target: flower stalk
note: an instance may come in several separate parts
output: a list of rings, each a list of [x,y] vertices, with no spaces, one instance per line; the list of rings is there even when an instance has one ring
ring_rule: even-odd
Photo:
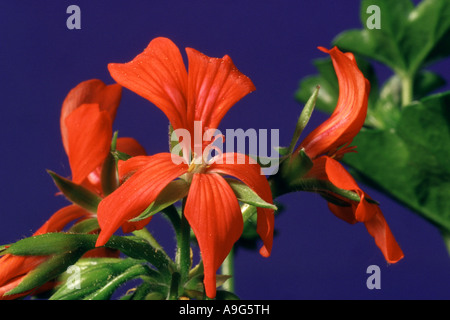
[[[407,73],[404,73],[400,75],[402,91],[402,107],[404,107],[410,104],[413,100],[413,93],[414,77]]]
[[[181,217],[179,233],[181,233],[178,236],[179,240],[177,248],[176,256],[176,260],[177,269],[179,273],[180,277],[180,282],[184,283],[187,281],[191,264],[191,241],[190,237],[191,233],[191,229],[189,224],[184,214],[182,213]]]

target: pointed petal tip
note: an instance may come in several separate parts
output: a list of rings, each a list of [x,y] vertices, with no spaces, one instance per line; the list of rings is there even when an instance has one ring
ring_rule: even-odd
[[[270,257],[271,253],[270,250],[267,249],[266,246],[263,246],[261,247],[259,252],[262,257],[266,258]]]
[[[333,49],[328,49],[324,47],[320,46],[319,46],[316,48],[323,52],[328,53]]]
[[[104,232],[100,232],[95,245],[96,249],[97,247],[101,247],[105,245],[108,242],[110,235],[105,234]]]

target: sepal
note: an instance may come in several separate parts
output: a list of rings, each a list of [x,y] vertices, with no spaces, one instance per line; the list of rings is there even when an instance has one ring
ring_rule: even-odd
[[[66,197],[69,200],[73,203],[83,208],[92,213],[96,213],[98,205],[102,199],[96,194],[87,189],[80,185],[76,184],[69,180],[60,176],[57,174],[47,169],[47,171],[50,175],[58,188]]]
[[[137,217],[128,221],[135,222],[140,221],[146,219],[163,210],[178,201],[184,198],[187,194],[189,189],[189,185],[185,181],[180,179],[181,180],[175,180],[169,183],[165,189],[160,193],[155,201],[151,203],[149,207],[145,210]]]
[[[95,245],[98,235],[92,234],[53,233],[52,233],[49,233],[22,239],[12,244],[0,254],[10,254],[22,256],[48,256],[80,251],[84,253],[97,247]],[[107,248],[118,250],[129,257],[140,260],[146,260],[155,266],[161,273],[166,275],[170,272],[169,269],[170,261],[162,252],[152,246],[146,241],[137,237],[112,236],[105,246]]]
[[[56,232],[54,233],[49,233],[28,237],[9,245],[7,249],[1,252],[1,254],[9,254],[19,256],[45,256],[61,254],[73,251],[80,250],[86,251],[93,248],[92,244],[90,243],[89,238],[94,236],[89,235],[60,233]]]
[[[302,148],[299,151],[291,155],[282,165],[281,169],[281,173],[284,179],[291,185],[295,180],[301,179],[313,166],[313,162]]]
[[[227,178],[226,180],[235,194],[237,199],[242,202],[258,207],[270,209],[277,210],[277,207],[273,204],[267,202],[260,198],[258,194],[251,189],[250,187],[243,183],[234,179]]]
[[[142,261],[132,259],[94,258],[92,259],[82,259],[77,263],[72,266],[58,278],[58,282],[61,283],[56,292],[51,296],[49,300],[105,300],[110,299],[112,295],[120,285],[142,275],[147,275],[147,271]]]
[[[50,257],[34,269],[28,273],[22,281],[13,289],[7,292],[5,295],[11,295],[18,294],[32,290],[40,287],[46,283],[52,281],[60,274],[66,270],[69,266],[73,264],[84,254],[84,250],[79,249],[77,250],[54,255]]]
[[[104,196],[108,195],[118,188],[119,184],[119,179],[117,167],[117,158],[111,151],[106,158],[103,164],[101,174],[101,181],[102,189]]]
[[[300,179],[296,180],[292,186],[298,191],[304,191],[315,192],[320,194],[324,194],[327,200],[335,199],[336,204],[343,205],[342,198],[352,201],[360,202],[361,198],[355,191],[343,189],[337,187],[329,181],[325,180],[310,178],[306,179]]]
[[[317,85],[315,89],[307,101],[298,119],[292,139],[287,151],[287,155],[289,155],[293,152],[302,133],[309,121],[316,104],[320,88],[321,87]]]

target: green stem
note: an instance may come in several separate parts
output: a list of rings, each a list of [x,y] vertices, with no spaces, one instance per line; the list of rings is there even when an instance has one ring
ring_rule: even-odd
[[[172,226],[174,229],[175,234],[177,235],[179,234],[180,226],[181,221],[180,216],[175,206],[174,205],[170,205],[169,207],[163,209],[162,211],[163,215],[167,217],[172,225]]]
[[[169,291],[168,300],[177,300],[179,295],[180,276],[180,274],[176,272],[175,271],[172,275],[172,278]]]
[[[413,84],[414,76],[409,74],[404,74],[400,76],[401,80],[402,90],[402,107],[404,107],[410,104],[413,100]]]
[[[179,271],[181,279],[181,283],[185,283],[187,281],[191,264],[190,235],[190,226],[184,214],[184,200],[183,203],[183,212],[181,217],[180,226],[179,232],[177,236],[177,248],[176,257],[175,261]]]
[[[234,265],[234,261],[235,251],[234,247],[233,247],[221,266],[221,273],[224,275],[228,275],[232,276],[223,284],[223,289],[230,292],[234,293],[235,288],[234,275],[235,270]]]

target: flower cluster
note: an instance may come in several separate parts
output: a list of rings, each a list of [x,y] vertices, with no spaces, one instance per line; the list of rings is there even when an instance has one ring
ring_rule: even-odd
[[[66,233],[94,235],[94,243],[84,239],[83,249],[74,261],[82,257],[118,257],[122,247],[111,240],[120,228],[127,234],[142,229],[151,222],[153,215],[181,201],[176,217],[181,227],[176,229],[179,248],[175,262],[159,263],[168,270],[160,270],[166,283],[156,291],[166,297],[200,297],[192,291],[200,291],[209,298],[216,298],[219,283],[216,273],[242,234],[247,219],[241,203],[250,204],[255,210],[258,234],[262,241],[260,255],[267,257],[271,255],[275,223],[275,211],[274,198],[284,193],[302,190],[314,190],[329,200],[329,208],[338,217],[350,223],[363,222],[388,262],[393,263],[401,259],[403,254],[393,236],[377,203],[366,194],[339,162],[343,154],[355,149],[350,144],[363,125],[366,116],[369,84],[360,71],[351,53],[343,53],[338,49],[320,49],[331,56],[340,87],[339,101],[332,116],[308,135],[296,146],[297,140],[313,108],[306,106],[290,148],[280,159],[281,171],[270,178],[265,177],[258,162],[248,155],[233,152],[210,154],[214,143],[178,136],[179,155],[170,152],[147,155],[143,147],[133,138],[118,138],[113,132],[112,126],[124,87],[143,97],[160,109],[167,117],[175,135],[180,129],[195,137],[197,130],[203,138],[204,134],[214,135],[227,111],[243,97],[255,90],[252,81],[238,70],[229,56],[211,58],[191,48],[187,48],[188,70],[177,46],[167,38],[153,39],[145,50],[128,63],[108,65],[109,71],[116,84],[106,86],[101,80],[90,80],[82,83],[70,91],[63,103],[60,122],[63,145],[71,168],[71,179],[65,179],[51,172],[60,191],[73,203],[54,214],[33,236],[61,232],[72,224]],[[0,261],[0,298],[11,299],[62,286],[55,280],[19,290],[21,281],[56,255],[17,254],[13,246],[4,248],[4,256]],[[194,279],[199,269],[191,269],[189,253],[190,228],[200,249],[202,289],[188,290],[188,283]],[[133,252],[132,257],[150,257],[149,262],[156,254]]]

